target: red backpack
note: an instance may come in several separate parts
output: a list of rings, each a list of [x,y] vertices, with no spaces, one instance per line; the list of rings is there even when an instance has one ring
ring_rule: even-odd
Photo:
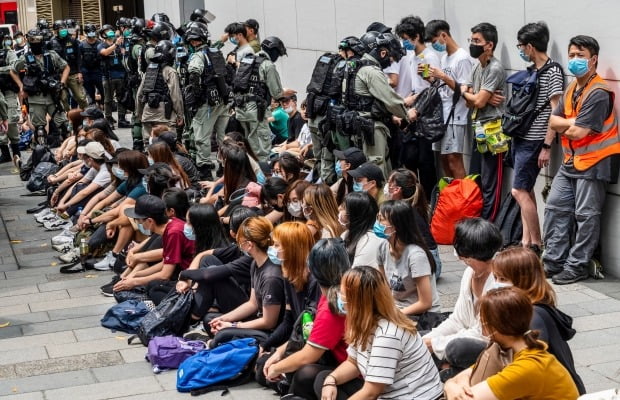
[[[463,179],[455,179],[440,190],[440,194],[432,217],[430,229],[433,236],[437,244],[451,245],[453,243],[455,231],[455,225],[462,219],[467,218],[480,217],[483,206],[483,199],[481,190],[476,181],[476,176],[468,176]]]

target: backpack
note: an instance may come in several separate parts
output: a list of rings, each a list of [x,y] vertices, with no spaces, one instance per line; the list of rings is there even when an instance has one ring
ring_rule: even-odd
[[[49,147],[43,145],[37,144],[33,150],[31,157],[28,160],[25,165],[20,168],[20,179],[23,181],[28,181],[35,167],[41,162],[48,162],[56,164],[56,161]]]
[[[136,335],[144,346],[148,346],[149,342],[153,337],[171,335],[181,335],[186,329],[190,315],[190,311],[193,300],[193,293],[191,290],[184,293],[179,293],[174,289],[164,298],[158,306],[147,314],[142,320],[136,330],[136,334],[128,339],[128,343],[132,343]]]
[[[154,373],[158,373],[167,369],[176,369],[183,361],[206,348],[206,343],[196,340],[187,340],[175,336],[169,335],[161,337],[155,337],[151,339],[148,345],[148,350],[145,358],[152,364]]]
[[[417,120],[408,126],[408,132],[416,137],[425,138],[433,143],[441,140],[445,134],[446,130],[446,124],[444,123],[443,108],[443,104],[439,90],[444,84],[438,84],[437,81],[427,87],[417,96],[413,106],[418,114]]]
[[[55,173],[59,168],[55,163],[49,162],[39,162],[34,169],[30,175],[26,187],[30,192],[35,192],[47,189],[48,183],[46,178],[50,175]]]
[[[212,391],[221,390],[227,391],[228,387],[239,385],[247,382],[253,374],[254,365],[258,355],[258,342],[253,338],[243,338],[224,343],[212,349],[201,351],[182,362],[177,371],[177,391],[182,392],[190,392],[194,396]]]
[[[550,104],[549,97],[542,106],[537,109],[536,105],[540,87],[538,84],[538,79],[545,71],[554,66],[563,69],[557,62],[549,62],[539,70],[529,67],[526,70],[517,72],[507,78],[507,83],[512,84],[511,93],[511,97],[506,105],[502,119],[502,125],[503,133],[509,136],[522,137],[526,135],[533,123],[541,112]]]
[[[454,179],[448,185],[441,189],[431,221],[431,232],[437,244],[452,245],[454,240],[455,228],[456,223],[465,218],[479,217],[481,213],[483,205],[482,193],[478,184],[475,179],[475,176],[470,176],[463,179]]]
[[[494,222],[494,223],[500,230],[503,240],[503,244],[502,248],[506,248],[511,246],[520,244],[522,237],[522,228],[521,211],[517,202],[514,198],[511,193],[507,193],[501,203],[499,211]]]
[[[128,333],[135,333],[142,319],[149,311],[147,307],[143,302],[135,300],[129,300],[113,306],[109,309],[101,320],[101,325],[114,331],[122,331]]]

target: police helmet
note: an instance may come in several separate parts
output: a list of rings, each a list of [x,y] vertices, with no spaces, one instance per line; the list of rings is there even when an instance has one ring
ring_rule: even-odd
[[[88,23],[84,25],[84,31],[86,34],[91,33],[95,33],[97,32],[97,28],[95,24],[89,23]]]
[[[206,23],[195,21],[187,24],[184,35],[184,40],[188,43],[192,40],[199,40],[204,42],[208,42],[209,34]]]
[[[343,39],[339,42],[338,49],[341,50],[349,50],[353,51],[356,55],[360,56],[364,54],[364,46],[358,38],[354,36],[348,36]]]
[[[287,51],[282,40],[275,36],[271,36],[264,39],[261,44],[261,48],[271,56],[272,61],[279,56],[287,55]],[[274,54],[271,53],[278,53]]]
[[[385,33],[381,35],[385,38],[384,39],[388,41],[388,46],[385,48],[388,48],[390,52],[390,56],[397,62],[404,56],[406,55],[406,51],[398,37],[392,33]]]
[[[209,10],[203,9],[198,8],[194,10],[190,16],[190,21],[195,22],[201,22],[206,24],[211,23],[214,19],[215,21],[215,15],[208,11]]]
[[[359,39],[364,48],[365,52],[369,52],[376,48],[377,46],[377,37],[382,34],[376,31],[369,31],[362,35]]]
[[[26,37],[29,43],[39,43],[43,42],[44,38],[43,32],[40,30],[35,28],[28,31]]]
[[[108,24],[104,24],[101,28],[99,32],[101,37],[104,38],[106,38],[105,33],[110,30],[113,31],[115,31],[114,27],[112,25]]]
[[[163,13],[155,13],[151,18],[151,20],[157,23],[158,22],[165,22],[170,23],[170,20],[167,14]]]
[[[132,33],[136,35],[141,35],[143,32],[146,26],[145,27],[145,22],[143,18],[135,17],[131,20],[131,25]]]
[[[116,22],[115,24],[117,28],[131,27],[131,21],[129,18],[125,17],[120,17]]]
[[[77,23],[74,19],[68,18],[70,19],[65,19],[64,22],[67,28],[71,29],[75,29],[77,27]]]
[[[49,25],[48,21],[44,18],[42,18],[38,20],[36,25],[38,29],[42,30],[45,29],[49,29]]]
[[[171,36],[171,30],[169,25],[165,23],[157,22],[148,33],[151,38],[157,40],[158,42],[164,40],[170,40]]]
[[[52,27],[53,30],[57,30],[62,29],[67,27],[65,21],[63,20],[57,20],[53,22]]]
[[[154,49],[154,54],[151,60],[156,63],[161,64],[166,64],[170,65],[174,62],[176,55],[176,48],[171,41],[167,40],[162,40],[157,43]]]
[[[18,31],[15,32],[13,36],[13,39],[17,38],[19,36],[24,36],[23,32],[22,32],[18,30]]]

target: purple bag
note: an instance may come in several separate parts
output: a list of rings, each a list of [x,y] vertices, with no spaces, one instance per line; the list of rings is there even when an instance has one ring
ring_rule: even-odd
[[[197,340],[188,340],[170,335],[169,336],[155,337],[150,340],[148,346],[148,350],[145,358],[152,364],[154,373],[158,373],[167,369],[177,369],[181,363],[191,356],[206,348],[205,343]]]

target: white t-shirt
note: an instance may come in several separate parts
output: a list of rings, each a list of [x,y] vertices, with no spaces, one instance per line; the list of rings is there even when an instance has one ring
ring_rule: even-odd
[[[382,399],[400,399],[435,400],[440,396],[443,390],[438,371],[427,348],[418,333],[413,334],[384,319],[380,319],[374,334],[370,339],[370,344],[365,351],[355,347],[349,346],[347,350],[348,355],[356,360],[356,364],[365,381],[386,384],[384,391],[378,398]]]
[[[459,84],[465,84],[470,79],[474,61],[463,48],[459,48],[454,54],[448,56],[447,52],[442,56],[441,63],[442,70]],[[465,100],[461,97],[458,102],[455,109],[454,116],[450,123],[456,125],[466,125],[467,121],[468,109]],[[440,94],[442,99],[444,119],[446,121],[449,115],[452,105],[452,97],[454,92],[448,85],[444,85],[440,90]]]
[[[376,268],[380,267],[379,266],[377,258],[377,253],[382,243],[387,241],[376,236],[372,230],[370,230],[358,239],[355,249],[355,255],[351,267],[360,266],[370,266]],[[341,235],[342,240],[347,238],[348,232],[348,230]]]
[[[411,50],[407,50],[407,54],[398,62],[394,62],[387,68],[383,70],[385,74],[398,74],[398,83],[394,90],[403,98],[408,96],[411,94],[412,80],[412,72],[411,65],[415,56],[415,52]]]
[[[299,147],[302,148],[307,145],[311,143],[312,141],[311,133],[307,123],[305,123],[302,127],[298,137],[297,139],[299,144]]]
[[[110,184],[111,180],[111,177],[106,165],[107,164],[102,164],[99,170],[96,175],[92,181],[92,183],[96,184],[101,187],[104,187]],[[91,168],[92,171],[95,168]]]
[[[438,68],[442,65],[441,64],[439,56],[437,52],[429,47],[427,47],[419,54],[414,56],[411,63],[412,85],[412,91],[418,94],[430,85],[428,81],[423,79],[420,74],[417,73],[419,63],[420,64],[429,64],[433,67]]]

